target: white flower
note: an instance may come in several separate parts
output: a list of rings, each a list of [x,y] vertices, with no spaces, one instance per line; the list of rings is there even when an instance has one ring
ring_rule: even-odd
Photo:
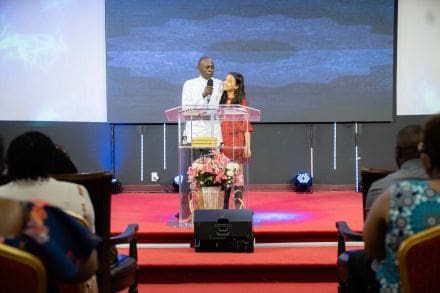
[[[239,166],[238,163],[232,162],[228,162],[226,167],[227,167],[228,170],[235,171],[238,167]]]

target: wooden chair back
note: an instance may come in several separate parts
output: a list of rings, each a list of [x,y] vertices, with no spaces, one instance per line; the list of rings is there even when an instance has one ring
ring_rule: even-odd
[[[403,292],[437,292],[439,287],[440,265],[440,224],[429,229],[422,231],[411,236],[404,240],[399,247],[397,256],[398,260],[401,283]]]
[[[94,207],[95,217],[95,224],[96,234],[102,238],[102,243],[101,248],[99,251],[99,257],[100,267],[97,275],[98,281],[98,285],[102,291],[103,286],[110,284],[110,268],[113,256],[111,251],[110,236],[111,232],[110,228],[111,210],[111,186],[112,174],[109,172],[98,172],[96,173],[57,174],[51,176],[55,178],[55,179],[79,184],[84,186],[87,190]]]
[[[356,232],[351,229],[346,221],[336,221],[338,249],[337,250],[337,260],[338,282],[338,292],[347,292],[348,272],[348,263],[350,255],[346,251],[346,241],[363,241],[363,234]],[[363,218],[365,222],[366,216],[366,210],[365,210],[367,194],[373,182],[382,178],[393,172],[394,171],[389,170],[370,168],[361,168],[361,184],[362,190]]]
[[[362,168],[361,171],[361,185],[362,189],[363,211],[363,218],[365,222],[366,216],[366,210],[365,210],[368,191],[373,183],[374,182],[378,180],[383,178],[394,171],[390,170],[373,168]]]

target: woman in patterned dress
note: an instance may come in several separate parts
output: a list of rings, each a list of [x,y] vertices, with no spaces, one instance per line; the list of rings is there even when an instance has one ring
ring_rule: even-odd
[[[429,176],[429,180],[413,180],[403,181],[393,186],[380,196],[373,204],[366,222],[364,232],[364,238],[366,251],[374,260],[375,267],[382,292],[401,292],[400,279],[397,261],[397,252],[402,241],[414,234],[440,224],[440,115],[434,115],[425,123],[423,133],[423,141],[419,146],[425,170]]]

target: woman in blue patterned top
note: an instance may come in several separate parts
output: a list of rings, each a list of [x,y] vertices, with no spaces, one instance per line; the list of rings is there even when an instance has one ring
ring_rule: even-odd
[[[364,234],[365,248],[368,254],[375,260],[377,276],[381,286],[381,292],[400,292],[400,278],[397,260],[397,251],[403,240],[418,232],[440,224],[440,115],[436,115],[429,118],[424,126],[423,135],[423,141],[419,146],[425,170],[429,176],[429,180],[413,180],[403,181],[393,186],[379,197],[374,203],[371,209],[365,225]]]

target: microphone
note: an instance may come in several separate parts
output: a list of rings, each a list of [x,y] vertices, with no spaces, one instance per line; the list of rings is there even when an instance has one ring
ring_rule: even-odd
[[[212,89],[213,85],[213,80],[211,79],[210,78],[207,82],[207,87],[211,87]],[[208,105],[209,104],[211,96],[211,94],[206,96],[207,100]]]

